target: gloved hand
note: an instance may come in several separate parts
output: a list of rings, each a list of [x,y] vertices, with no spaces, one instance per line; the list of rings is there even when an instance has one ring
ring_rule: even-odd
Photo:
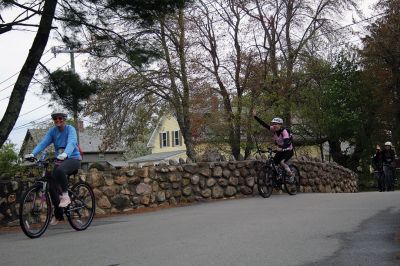
[[[68,157],[66,153],[62,153],[57,156],[57,160],[62,160],[62,161],[66,159]]]
[[[35,157],[34,156],[32,153],[30,154],[28,154],[24,155],[24,159],[28,161],[33,161]]]

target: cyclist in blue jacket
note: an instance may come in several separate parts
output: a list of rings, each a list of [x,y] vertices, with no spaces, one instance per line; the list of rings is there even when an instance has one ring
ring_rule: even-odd
[[[78,146],[76,129],[70,125],[66,125],[67,114],[61,111],[56,111],[51,114],[51,116],[54,122],[55,126],[49,130],[41,141],[33,150],[31,154],[24,155],[26,160],[32,159],[51,144],[53,144],[57,161],[50,180],[50,192],[52,201],[55,208],[54,212],[54,216],[49,224],[54,225],[58,223],[58,221],[63,220],[63,208],[68,206],[71,202],[70,198],[67,191],[68,187],[68,176],[75,172],[80,168],[81,156]]]

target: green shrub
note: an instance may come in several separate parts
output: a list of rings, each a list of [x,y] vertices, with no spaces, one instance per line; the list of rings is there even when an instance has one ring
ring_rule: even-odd
[[[16,151],[15,150],[15,145],[11,143],[5,143],[0,149],[0,172],[4,175],[8,175],[12,176],[17,172],[20,170],[20,160]]]

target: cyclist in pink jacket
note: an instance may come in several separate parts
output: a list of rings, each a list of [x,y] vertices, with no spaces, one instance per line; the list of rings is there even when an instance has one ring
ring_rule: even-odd
[[[277,151],[274,157],[274,161],[276,165],[280,164],[286,172],[289,178],[293,181],[294,175],[290,169],[290,167],[285,163],[290,160],[294,153],[293,148],[292,138],[287,129],[283,127],[283,119],[278,117],[273,118],[270,125],[267,124],[258,117],[257,118],[257,113],[255,109],[253,109],[252,112],[254,118],[264,127],[270,131],[273,135],[273,139],[277,146]]]

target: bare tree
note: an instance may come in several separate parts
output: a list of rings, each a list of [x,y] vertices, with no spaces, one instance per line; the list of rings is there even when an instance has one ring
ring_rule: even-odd
[[[228,131],[228,141],[233,155],[238,158],[240,154],[243,127],[243,98],[248,90],[248,83],[254,61],[254,57],[250,49],[246,34],[249,32],[246,26],[244,18],[246,14],[234,3],[237,1],[219,1],[209,2],[201,1],[194,13],[193,22],[198,33],[197,44],[201,47],[196,59],[196,63],[201,66],[212,80],[209,84],[218,92],[222,99]],[[248,107],[247,115],[250,109]]]
[[[311,1],[287,0],[239,0],[239,5],[249,16],[253,20],[257,22],[253,26],[256,45],[259,55],[259,59],[263,66],[264,74],[263,89],[268,92],[275,92],[284,99],[283,101],[286,121],[289,125],[291,121],[291,105],[296,94],[296,89],[294,78],[295,68],[300,66],[299,60],[306,47],[312,39],[318,37],[328,39],[333,38],[338,33],[332,30],[334,25],[338,25],[338,19],[342,16],[344,11],[352,8],[357,9],[356,1],[350,0],[340,0],[336,1],[326,0]],[[272,78],[268,77],[272,74]]]
[[[128,37],[129,28],[123,38],[113,40],[115,49],[108,53],[109,49],[105,49],[106,53],[101,54],[101,60],[106,61],[106,66],[105,71],[118,68],[122,68],[121,82],[129,84],[127,94],[131,100],[133,97],[131,104],[137,103],[146,99],[146,95],[153,95],[157,103],[164,107],[166,104],[176,117],[181,130],[184,141],[187,148],[187,156],[195,161],[196,156],[192,134],[190,100],[190,93],[191,89],[190,76],[187,58],[187,51],[190,47],[186,38],[186,31],[184,6],[169,14],[157,13],[155,16],[154,24],[148,26],[140,36],[148,45],[148,49],[154,51],[155,60],[147,62],[139,66],[132,61],[132,55],[130,52],[130,43]],[[130,24],[129,17],[122,17],[120,18],[128,29]],[[128,120],[120,120],[121,125]],[[112,66],[107,64],[111,62]]]

